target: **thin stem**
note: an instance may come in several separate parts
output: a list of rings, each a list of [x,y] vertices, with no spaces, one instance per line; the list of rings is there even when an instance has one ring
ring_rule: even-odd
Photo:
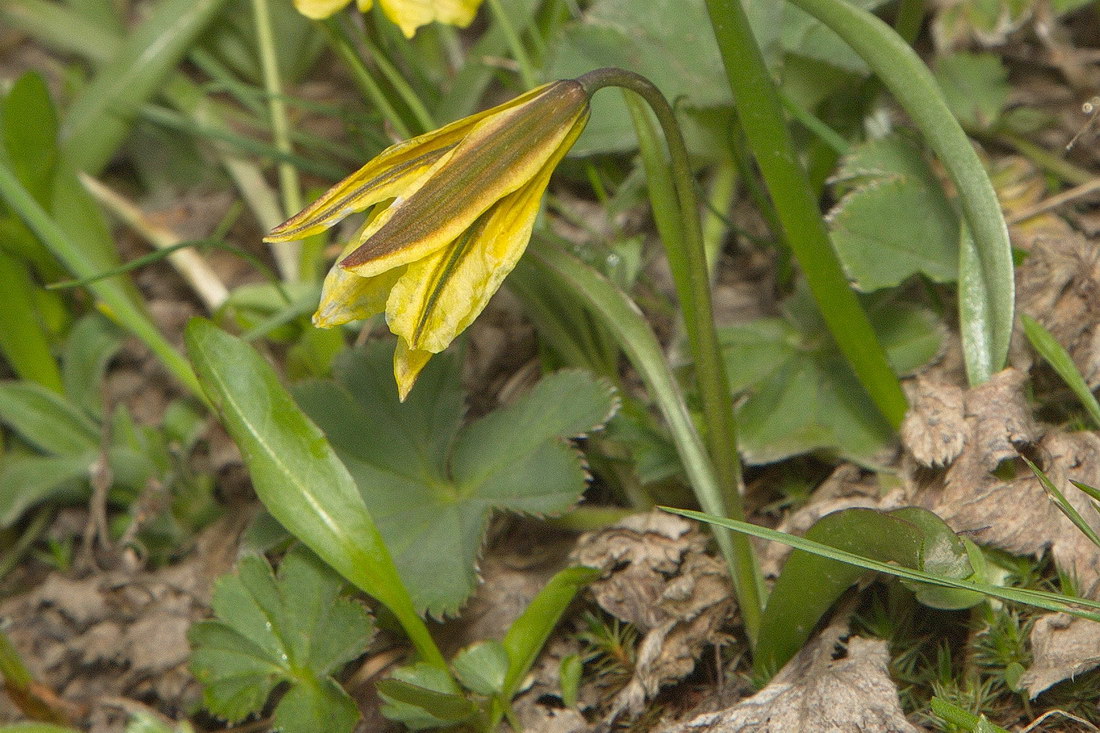
[[[506,39],[508,45],[517,64],[520,77],[525,87],[529,89],[538,85],[531,61],[515,28],[499,0],[489,0],[488,4]]]
[[[293,150],[290,140],[286,110],[277,58],[268,0],[252,0],[252,8],[274,145],[281,152],[291,154]],[[303,206],[300,181],[296,167],[286,161],[281,161],[277,167],[284,212],[288,216],[300,210]],[[296,282],[301,278],[301,243],[295,243],[291,246],[284,245],[273,250],[282,277],[287,281]]]
[[[322,22],[321,26],[325,32],[330,48],[337,53],[351,71],[353,80],[364,95],[382,115],[399,137],[406,139],[412,137],[411,131],[377,83],[349,41],[335,18],[331,18]]]
[[[680,301],[691,304],[688,311],[694,316],[684,323],[694,358],[706,429],[705,437],[721,490],[721,507],[728,516],[744,518],[741,496],[741,467],[738,454],[731,393],[719,346],[714,320],[707,263],[694,180],[685,143],[673,110],[661,92],[644,77],[619,69],[598,69],[577,79],[591,95],[604,86],[617,86],[630,90],[644,99],[656,116],[668,145],[672,175],[681,214],[682,257],[686,262],[688,274],[687,293],[678,285]],[[748,542],[735,539],[734,544],[735,559],[734,581],[749,637],[755,639],[763,593],[755,558]]]
[[[364,34],[363,42],[370,54],[373,62],[398,94],[414,117],[419,127],[418,133],[426,132],[438,127],[433,116],[424,104],[420,97],[406,80],[404,75],[391,62],[386,54],[382,52],[369,34]]]
[[[866,314],[852,291],[831,243],[814,194],[794,148],[778,96],[740,3],[735,0],[707,0],[708,11],[743,128],[753,150],[782,226],[784,237],[801,266],[806,280],[833,337],[877,407],[891,425],[899,427],[908,403]]]

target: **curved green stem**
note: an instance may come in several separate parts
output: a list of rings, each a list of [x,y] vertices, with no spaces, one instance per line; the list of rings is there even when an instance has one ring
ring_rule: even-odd
[[[838,346],[879,410],[892,426],[899,426],[907,408],[907,402],[898,380],[865,312],[852,291],[831,243],[812,188],[796,154],[779,99],[740,3],[735,0],[706,0],[712,25],[737,107],[737,113],[772,199],[785,239],[799,263],[824,319]]]
[[[537,239],[518,267],[537,266],[549,274],[578,301],[586,305],[615,338],[642,379],[665,419],[689,480],[701,506],[711,513],[728,513],[721,484],[656,337],[641,311],[625,294],[598,272],[558,247]],[[742,537],[725,531],[715,532],[716,540],[729,566],[746,631],[753,644],[760,624],[763,593],[762,584],[750,543]]]

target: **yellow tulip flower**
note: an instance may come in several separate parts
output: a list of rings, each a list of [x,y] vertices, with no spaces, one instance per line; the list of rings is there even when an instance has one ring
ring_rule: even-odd
[[[400,27],[406,37],[411,38],[419,27],[435,21],[465,28],[473,19],[482,0],[379,0],[382,10],[389,19]],[[294,0],[295,7],[302,14],[311,19],[323,19],[329,17],[349,4],[352,0]],[[365,12],[370,10],[374,0],[356,0],[359,10]]]
[[[399,337],[394,367],[399,392],[403,400],[432,354],[440,352],[477,317],[524,252],[551,173],[581,133],[589,115],[588,92],[577,80],[548,83],[504,104],[388,148],[297,215],[272,231],[265,241],[277,242],[301,239],[331,227],[347,215],[373,208],[326,278],[313,324],[328,328],[384,312],[391,331]]]

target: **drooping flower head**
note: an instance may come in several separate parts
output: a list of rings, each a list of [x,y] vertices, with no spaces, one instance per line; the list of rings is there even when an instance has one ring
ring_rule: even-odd
[[[465,27],[471,23],[482,0],[379,0],[382,10],[389,19],[400,27],[406,37],[411,38],[419,27],[435,21],[446,24]],[[306,17],[317,20],[327,18],[339,11],[349,4],[352,0],[293,0],[297,10]],[[357,0],[358,9],[363,12],[369,11],[373,5],[373,0]]]
[[[588,93],[578,81],[566,80],[543,85],[504,104],[389,148],[264,238],[268,243],[300,239],[331,227],[349,214],[370,209],[365,221],[327,274],[314,323],[319,327],[331,327],[384,312],[391,331],[399,337],[394,366],[399,392],[403,400],[432,354],[440,352],[477,317],[525,250],[550,175],[580,134],[589,116]]]

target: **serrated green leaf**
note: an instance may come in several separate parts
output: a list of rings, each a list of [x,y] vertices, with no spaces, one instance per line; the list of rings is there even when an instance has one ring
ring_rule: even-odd
[[[737,405],[739,447],[748,463],[765,463],[813,450],[833,450],[858,461],[870,461],[893,433],[858,385],[855,376],[840,355],[803,286],[783,303],[784,318],[767,319],[720,329],[719,336],[732,388],[748,397]],[[894,369],[903,374],[930,360],[938,351],[943,336],[941,327],[929,311],[883,296],[866,299],[867,312]]]
[[[847,191],[829,215],[832,239],[847,273],[858,289],[867,292],[895,286],[912,275],[921,273],[938,282],[953,282],[958,276],[958,220],[940,184],[915,144],[904,136],[896,135],[857,146],[843,161],[838,177],[840,191]]]
[[[952,112],[966,128],[974,130],[988,129],[999,119],[1012,89],[1007,81],[1008,73],[1000,58],[993,54],[956,53],[936,56],[933,73]]]
[[[338,383],[316,382],[298,385],[293,392],[302,406],[323,430],[355,480],[417,606],[436,615],[454,612],[474,588],[476,559],[488,518],[494,509],[546,514],[565,510],[577,500],[584,488],[585,472],[575,449],[563,440],[605,423],[615,406],[610,385],[581,372],[564,372],[546,377],[526,397],[459,430],[462,414],[457,359],[442,353],[428,364],[406,402],[399,403],[393,382],[390,346],[380,343],[342,355],[334,369]]]
[[[100,431],[94,423],[77,408],[61,396],[37,384],[28,382],[0,382],[0,422],[5,423],[31,444],[52,455],[65,455],[82,454],[98,448],[101,440]]]
[[[234,722],[260,709],[276,684],[287,681],[292,687],[275,711],[279,727],[288,733],[317,731],[317,716],[330,709],[328,731],[352,730],[358,717],[354,704],[330,677],[340,666],[363,651],[373,632],[373,622],[365,609],[338,595],[344,583],[326,564],[300,545],[285,556],[277,577],[263,558],[247,557],[240,562],[237,574],[224,576],[217,581],[211,605],[219,620],[195,624],[188,635],[193,646],[192,671],[204,686],[204,703],[215,714]]]

